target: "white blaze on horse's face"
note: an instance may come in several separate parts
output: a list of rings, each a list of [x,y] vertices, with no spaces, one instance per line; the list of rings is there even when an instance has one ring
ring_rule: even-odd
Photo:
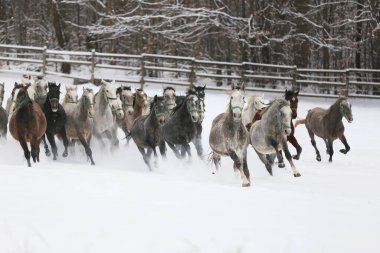
[[[292,115],[292,111],[290,107],[291,106],[283,106],[280,110],[280,124],[281,124],[283,129],[284,129],[285,134],[288,136],[291,134],[291,125]]]
[[[349,123],[353,122],[352,107],[351,103],[346,99],[347,100],[342,100],[341,104],[340,105],[341,110],[343,115]]]
[[[110,83],[106,82],[107,81],[102,80],[102,85],[103,93],[105,97],[105,99],[108,103],[111,109],[113,115],[115,115],[117,119],[121,119],[124,117],[124,113],[122,108],[122,104],[120,99],[116,94],[116,89],[114,85],[114,81]]]
[[[198,122],[199,120],[199,101],[197,96],[195,95],[189,95],[187,98],[186,103],[187,109],[191,116],[192,121],[194,122]]]
[[[165,90],[163,96],[165,101],[166,107],[168,111],[172,111],[176,105],[175,101],[176,97],[175,91],[172,89],[169,88]]]
[[[245,102],[245,98],[244,91],[243,91],[239,89],[235,89],[234,91],[233,89],[230,99],[230,106],[232,113],[234,121],[239,122],[237,121],[241,121],[242,117],[242,111],[244,107]]]

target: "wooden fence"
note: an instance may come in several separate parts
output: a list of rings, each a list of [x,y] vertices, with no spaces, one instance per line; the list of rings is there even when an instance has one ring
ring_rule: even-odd
[[[45,76],[50,75],[71,78],[75,84],[90,82],[97,84],[101,79],[112,79],[125,84],[133,84],[143,88],[145,84],[179,86],[188,86],[192,84],[207,84],[207,89],[218,90],[226,90],[228,85],[234,82],[245,82],[248,91],[267,92],[283,92],[284,88],[296,87],[300,89],[300,94],[307,96],[338,97],[342,95],[352,97],[380,98],[380,70],[366,69],[346,69],[342,70],[310,69],[302,69],[292,66],[254,63],[250,62],[235,63],[227,62],[210,61],[189,57],[185,57],[150,54],[135,55],[100,53],[94,51],[88,52],[50,50],[45,47],[37,47],[8,45],[0,44],[0,72],[14,73]],[[70,69],[77,74],[68,74]]]

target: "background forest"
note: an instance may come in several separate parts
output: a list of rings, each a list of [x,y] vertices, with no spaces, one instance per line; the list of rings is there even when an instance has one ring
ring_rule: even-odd
[[[41,46],[46,45],[50,48],[87,51],[94,49],[99,52],[106,52],[132,54],[149,53],[188,56],[210,60],[240,62],[245,61],[279,64],[296,65],[300,68],[322,68],[326,69],[363,68],[380,69],[380,0],[333,1],[329,0],[300,0],[296,1],[264,0],[207,0],[203,1],[185,0],[164,0],[160,1],[122,0],[0,0],[0,43],[7,44],[30,45]]]

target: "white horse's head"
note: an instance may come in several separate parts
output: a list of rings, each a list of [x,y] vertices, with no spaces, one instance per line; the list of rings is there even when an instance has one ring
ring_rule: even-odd
[[[48,84],[46,80],[47,79],[41,78],[40,79],[36,79],[38,80],[33,84],[34,94],[34,101],[40,104],[42,104],[46,101],[47,95]]]
[[[171,112],[176,105],[176,101],[175,103],[176,98],[175,89],[172,87],[166,87],[163,92],[163,95],[166,107],[169,112]]]
[[[242,119],[242,112],[244,107],[245,101],[245,96],[244,87],[244,83],[243,85],[237,86],[233,85],[232,87],[233,89],[230,98],[230,104],[229,102],[230,109],[232,112],[233,118],[235,122],[241,121]]]
[[[186,101],[187,111],[190,113],[192,121],[195,122],[199,122],[199,100],[197,96],[195,95],[189,95],[186,97]]]
[[[108,104],[111,110],[113,115],[118,119],[122,119],[124,116],[121,100],[117,97],[116,93],[116,89],[114,85],[116,81],[108,82],[102,80],[101,83],[101,92],[104,97],[105,100]]]
[[[66,92],[65,96],[64,97],[64,103],[77,103],[78,101],[78,97],[77,86],[75,85],[71,85],[69,84],[65,86]]]
[[[122,106],[125,114],[126,113],[128,115],[132,115],[133,113],[133,101],[134,99],[132,91],[130,86],[122,86],[117,89],[117,94],[119,97],[122,103]]]

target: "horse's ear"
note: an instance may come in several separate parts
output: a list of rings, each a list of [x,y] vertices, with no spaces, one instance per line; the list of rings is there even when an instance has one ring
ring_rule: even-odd
[[[206,87],[206,85],[204,85],[203,88],[204,90]]]
[[[62,83],[59,83],[58,88],[60,88],[61,84]]]
[[[154,100],[152,101],[157,102],[157,94],[156,96],[155,94],[154,99]]]

